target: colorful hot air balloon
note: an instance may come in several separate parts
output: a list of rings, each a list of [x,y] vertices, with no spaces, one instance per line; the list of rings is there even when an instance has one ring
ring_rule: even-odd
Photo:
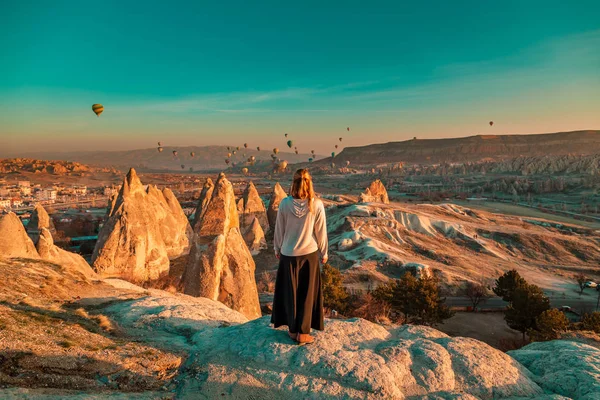
[[[332,152],[331,155],[332,158],[335,157],[335,152]]]
[[[228,158],[230,158],[232,154],[230,151],[227,155]]]
[[[235,150],[231,153],[233,153],[234,156],[236,154],[236,150]]]
[[[287,168],[288,162],[284,160],[279,163],[279,169],[281,170],[285,170]]]
[[[159,147],[163,145],[161,143],[159,140],[158,145]]]
[[[246,143],[244,143],[244,148],[248,148],[248,144]]]
[[[231,150],[230,146],[227,146],[227,150],[230,151]]]
[[[104,109],[103,105],[99,104],[93,104],[92,107],[93,112],[99,117],[100,115],[104,110]]]
[[[251,162],[254,162],[256,160],[255,156],[251,156],[250,158]]]
[[[195,152],[190,152],[190,156],[193,158],[195,156]]]
[[[315,153],[315,150],[311,150],[311,152],[314,156]]]
[[[173,152],[172,151],[174,157],[177,157],[178,153],[175,149]]]
[[[260,147],[258,145],[257,147],[257,151],[260,151]]]
[[[312,158],[308,158],[308,160],[311,164],[313,162],[313,158],[311,157]]]
[[[238,146],[237,145],[236,150],[240,150],[240,147]]]
[[[490,121],[489,124],[491,126],[493,126],[494,122],[492,121]]]
[[[335,145],[336,150],[338,147],[338,145]]]
[[[228,164],[230,163],[230,160],[229,159],[225,159],[225,163]]]
[[[285,137],[287,138],[288,137],[288,133],[285,133]]]
[[[288,142],[287,140],[287,144],[290,149],[293,145],[293,141],[289,140]]]
[[[241,168],[243,169],[241,170],[244,175],[248,174],[248,168],[244,167],[245,168]]]
[[[279,150],[278,148],[274,148],[273,151],[274,154],[278,154]]]
[[[163,152],[163,147],[158,147],[157,149],[159,153],[162,152]]]
[[[295,150],[295,154],[299,154],[298,150]]]
[[[347,131],[350,131],[350,129],[351,128],[347,127]]]

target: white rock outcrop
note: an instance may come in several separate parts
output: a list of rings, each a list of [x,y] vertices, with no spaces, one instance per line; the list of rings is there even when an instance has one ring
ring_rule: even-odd
[[[127,175],[118,195],[110,205],[110,214],[100,233],[92,258],[93,269],[103,277],[118,277],[128,280],[139,282],[154,280],[168,273],[170,265],[169,260],[187,254],[189,250],[189,236],[191,236],[191,229],[182,211],[177,210],[176,199],[167,200],[164,194],[151,184],[145,190],[133,167]],[[165,192],[170,198],[170,191]]]
[[[240,225],[243,230],[248,229],[253,223],[255,219],[257,219],[263,231],[268,233],[269,227],[269,223],[267,217],[267,211],[261,198],[253,182],[249,182],[243,193],[242,197],[238,203],[238,210],[240,217]]]
[[[369,187],[360,195],[359,202],[362,203],[368,203],[377,202],[387,204],[389,204],[389,200],[387,191],[383,183],[378,179],[371,183]]]
[[[255,265],[252,255],[241,234],[239,220],[233,187],[222,173],[215,185],[211,198],[198,222],[195,226],[193,244],[187,265],[182,278],[184,293],[194,296],[206,297],[220,302],[252,319],[261,316],[258,294],[254,275]]]
[[[266,241],[264,232],[257,218],[254,218],[253,222],[248,228],[244,234],[244,239],[252,255],[256,255],[260,253],[260,251],[267,249],[268,246]]]
[[[11,258],[15,257],[26,258],[39,259],[39,255],[32,241],[28,235],[21,221],[17,215],[11,212],[0,216],[0,258]]]
[[[78,254],[70,252],[60,248],[55,245],[49,229],[45,228],[41,228],[39,237],[36,248],[40,256],[43,260],[48,261],[68,269],[73,272],[77,272],[88,278],[94,278],[96,275],[90,266],[84,258]]]
[[[287,195],[279,183],[276,183],[274,186],[272,195],[271,195],[268,208],[267,213],[268,220],[271,231],[274,231],[275,227],[276,220],[280,202],[284,199]]]

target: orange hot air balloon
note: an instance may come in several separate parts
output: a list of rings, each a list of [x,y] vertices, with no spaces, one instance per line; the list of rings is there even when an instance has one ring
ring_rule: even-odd
[[[285,133],[285,137],[287,138],[288,137],[288,133]]]
[[[162,152],[163,152],[163,147],[158,147],[157,149],[159,153]]]
[[[490,121],[489,124],[491,126],[493,126],[494,122],[492,121]]]
[[[195,152],[190,152],[190,156],[193,158],[195,156]]]
[[[161,143],[159,140],[158,145],[159,147],[163,145]]]
[[[299,154],[298,150],[295,150],[295,154]]]
[[[339,140],[341,143],[343,138],[341,136],[340,138],[339,136]]]
[[[258,145],[257,147],[257,151],[260,151],[260,147]]]
[[[104,108],[102,104],[93,104],[92,107],[93,112],[99,117],[100,115],[104,110]]]
[[[338,147],[338,145],[335,145],[336,150]]]
[[[172,152],[174,157],[177,157],[178,153],[177,151],[174,151]]]
[[[245,168],[241,168],[243,169],[241,170],[244,175],[247,175],[248,173],[248,168],[244,167]]]
[[[225,159],[225,163],[228,164],[230,163],[230,160],[229,159]]]
[[[278,154],[279,150],[278,148],[274,148],[273,151],[274,154]]]

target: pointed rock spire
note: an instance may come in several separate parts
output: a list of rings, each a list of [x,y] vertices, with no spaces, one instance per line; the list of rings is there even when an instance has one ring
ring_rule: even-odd
[[[0,216],[0,258],[11,258],[15,257],[39,259],[39,255],[37,252],[33,243],[27,234],[21,221],[16,214],[10,212]]]
[[[280,184],[276,183],[273,189],[273,193],[272,194],[269,202],[269,206],[267,211],[267,215],[270,228],[272,231],[275,229],[275,225],[277,217],[278,208],[280,203],[287,195]]]
[[[267,244],[264,232],[257,218],[255,217],[252,224],[250,226],[246,231],[244,235],[244,239],[246,243],[249,248],[252,255],[256,255],[260,253],[261,250],[267,249]]]
[[[192,224],[194,231],[197,231],[196,227],[198,223],[203,215],[210,200],[214,189],[214,185],[213,181],[208,177],[203,186],[198,202],[195,212],[194,217]]]
[[[243,230],[248,229],[252,224],[255,218],[257,219],[264,231],[269,231],[269,225],[265,207],[253,182],[249,182],[238,205],[238,210],[240,210],[241,216],[241,226]]]
[[[55,245],[51,234],[47,228],[43,227],[41,230],[38,242],[36,248],[41,258],[44,260],[58,264],[65,268],[69,269],[70,271],[79,273],[88,278],[92,278],[96,275],[85,259],[78,254],[70,252],[60,248]]]
[[[381,181],[378,179],[371,183],[369,187],[360,195],[359,202],[362,203],[378,202],[380,203],[389,204],[389,200],[387,191],[385,187]]]
[[[251,254],[241,234],[238,214],[233,187],[222,173],[214,186],[211,198],[203,209],[203,213],[195,227],[194,242],[182,280],[185,294],[199,297],[206,297],[220,302],[252,319],[260,317],[261,313],[254,274],[255,264]]]
[[[37,203],[32,214],[26,229],[28,234],[35,244],[36,244],[39,238],[42,228],[47,228],[51,234],[57,234],[52,220],[45,209],[41,204]]]

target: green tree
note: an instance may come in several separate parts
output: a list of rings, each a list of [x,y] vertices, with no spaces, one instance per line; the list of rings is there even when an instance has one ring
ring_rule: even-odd
[[[525,339],[525,333],[531,329],[537,329],[536,324],[536,318],[545,311],[550,308],[550,304],[549,299],[545,296],[540,288],[534,285],[525,284],[516,288],[511,295],[511,302],[508,307],[505,314],[505,319],[510,328],[521,331],[523,336],[523,342]]]
[[[559,339],[562,333],[566,332],[569,328],[570,322],[563,312],[557,309],[550,309],[541,313],[535,320],[536,329],[530,329],[528,332],[529,337],[534,341],[546,341]]]
[[[514,291],[519,287],[527,284],[524,278],[522,278],[518,272],[514,269],[507,272],[498,278],[496,281],[495,287],[493,289],[494,293],[505,301],[510,302],[512,301],[512,296]]]
[[[349,296],[347,291],[342,284],[343,280],[341,272],[336,268],[328,264],[324,264],[323,267],[321,277],[323,299],[324,307],[331,310],[335,310],[343,314],[345,312],[347,303],[346,302]]]
[[[588,313],[584,314],[581,324],[582,330],[586,330],[593,331],[600,334],[600,312],[596,311],[597,312]]]
[[[388,287],[384,287],[376,296],[381,299],[387,298],[391,306],[393,311],[404,315],[404,322],[425,325],[434,325],[441,322],[445,319],[450,318],[453,314],[445,303],[445,299],[440,296],[438,283],[436,279],[432,277],[425,277],[418,279],[411,274],[407,273],[401,279],[397,280]],[[391,299],[390,296],[390,287],[391,289]]]

